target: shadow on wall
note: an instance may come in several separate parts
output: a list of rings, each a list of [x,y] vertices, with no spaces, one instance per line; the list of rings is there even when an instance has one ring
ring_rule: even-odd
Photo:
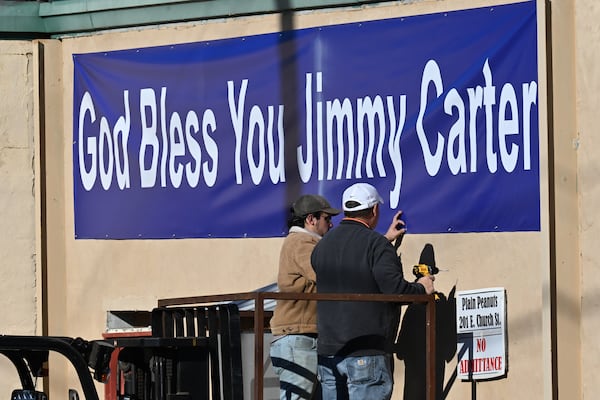
[[[408,306],[403,318],[396,345],[396,358],[403,360],[405,365],[404,388],[404,400],[426,400],[426,328],[425,323],[426,305],[414,303]],[[437,292],[436,310],[436,399],[443,399],[448,395],[444,391],[445,365],[453,359],[457,349],[455,288],[454,286],[447,297],[441,292]],[[446,392],[451,388],[447,387]]]

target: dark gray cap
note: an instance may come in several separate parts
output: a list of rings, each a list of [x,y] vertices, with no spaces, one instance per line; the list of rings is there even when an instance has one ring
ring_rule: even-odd
[[[313,214],[319,212],[324,212],[330,215],[338,215],[342,211],[331,207],[328,201],[323,197],[319,195],[307,194],[300,197],[293,203],[292,208],[294,215],[301,217],[309,214]]]

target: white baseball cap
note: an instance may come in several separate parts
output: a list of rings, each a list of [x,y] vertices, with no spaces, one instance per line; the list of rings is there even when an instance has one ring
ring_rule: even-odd
[[[372,207],[378,203],[384,204],[383,200],[377,191],[372,185],[365,183],[356,183],[346,189],[343,193],[342,199],[343,211],[357,211],[367,209]]]

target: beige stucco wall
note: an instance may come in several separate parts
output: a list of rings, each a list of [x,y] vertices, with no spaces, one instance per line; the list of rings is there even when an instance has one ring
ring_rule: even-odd
[[[573,151],[577,152],[578,161],[577,176],[577,187],[580,195],[577,219],[580,244],[580,262],[581,274],[578,278],[581,288],[581,339],[582,391],[584,399],[592,399],[597,396],[596,373],[600,368],[600,356],[597,343],[600,330],[600,263],[598,249],[598,239],[600,235],[599,217],[600,191],[600,166],[598,154],[600,139],[598,132],[598,111],[600,107],[600,75],[597,68],[600,55],[600,30],[597,22],[600,17],[600,4],[592,1],[577,3],[574,19],[575,33],[577,39],[574,51],[576,61],[575,65],[576,81],[575,104],[577,108],[577,123],[571,132]],[[577,271],[570,265],[566,269]]]
[[[2,310],[0,321],[0,334],[10,334],[31,335],[39,333],[39,324],[41,320],[37,307],[37,301],[39,285],[39,272],[36,260],[36,225],[34,157],[34,126],[33,49],[32,43],[24,41],[0,42],[0,219],[2,228],[0,232],[0,310]],[[13,369],[5,358],[0,358],[0,387],[6,386],[8,382],[15,382],[17,377]]]
[[[0,270],[0,280],[5,286],[4,294],[0,299],[2,309],[10,309],[18,312],[6,314],[0,323],[2,332],[11,332],[25,334],[35,334],[37,319],[35,293],[30,289],[36,286],[35,240],[34,164],[34,135],[32,71],[32,45],[28,42],[4,42],[0,47],[0,76],[9,76],[14,78],[3,82],[0,99],[0,198],[1,204],[0,211],[3,224],[12,228],[0,231],[0,258],[4,267]]]
[[[276,280],[277,260],[281,239],[229,239],[120,241],[74,240],[71,151],[72,113],[72,54],[208,40],[279,31],[281,24],[279,16],[271,15],[174,26],[63,39],[62,49],[64,93],[62,119],[64,123],[64,141],[65,261],[66,286],[53,289],[67,298],[66,308],[50,309],[50,320],[55,312],[64,313],[64,326],[55,326],[62,333],[96,339],[104,331],[106,310],[152,309],[160,298],[252,291]],[[407,236],[404,242],[403,257],[408,266],[417,261],[423,244],[429,242],[434,245],[438,262],[451,270],[438,276],[437,288],[447,293],[455,283],[460,290],[502,286],[506,288],[508,297],[509,355],[510,370],[507,379],[477,384],[479,398],[508,398],[519,392],[523,398],[543,398],[548,391],[550,368],[544,366],[549,359],[549,329],[547,293],[548,281],[548,238],[545,169],[542,165],[542,209],[543,231],[536,233],[468,234]],[[402,5],[395,3],[381,7],[359,7],[343,10],[298,13],[292,22],[298,28],[431,12],[464,7],[467,2],[447,1]],[[470,383],[455,382],[449,398],[461,399],[471,395]],[[401,399],[403,368],[399,361],[396,376],[398,384],[393,398]],[[456,366],[454,361],[447,368],[449,377]],[[523,272],[524,262],[531,266],[528,274]],[[540,154],[544,164],[545,143]],[[540,109],[545,110],[541,101]]]
[[[39,56],[35,42],[0,42],[0,142],[0,211],[4,228],[0,232],[0,253],[4,265],[0,270],[0,304],[3,310],[0,333],[23,334],[42,333],[40,269],[43,265],[48,272],[47,313],[44,320],[48,334],[100,338],[105,329],[107,310],[150,310],[162,298],[250,291],[275,281],[280,239],[236,239],[99,241],[74,239],[72,149],[72,54],[217,39],[278,31],[282,23],[277,15],[269,15],[121,31],[44,41],[43,125],[37,121],[37,75]],[[600,80],[597,74],[600,7],[595,0],[551,1],[552,21],[548,43],[544,31],[544,1],[538,1],[540,40],[539,59],[540,67],[539,90],[541,157],[540,175],[542,232],[438,235],[406,235],[402,249],[406,275],[425,242],[434,244],[438,264],[450,270],[439,274],[435,286],[446,294],[455,283],[460,290],[502,286],[507,290],[509,371],[506,379],[477,383],[477,397],[484,399],[524,398],[550,399],[554,389],[560,398],[595,398],[594,380],[600,354],[594,338],[600,324],[598,319],[600,276],[597,272],[597,172],[595,128]],[[298,28],[490,5],[489,1],[444,0],[415,2],[296,13],[293,28]],[[61,361],[52,359],[52,398],[67,398],[63,387],[76,386]],[[471,398],[471,384],[455,381],[449,399]],[[401,399],[403,363],[397,362],[395,399]],[[550,89],[546,85],[546,42],[550,47]],[[45,193],[39,193],[40,162],[45,167]],[[552,353],[551,324],[556,324],[555,344],[559,352]],[[552,388],[552,360],[556,361],[557,384]],[[547,124],[547,92],[554,111]],[[39,153],[38,134],[45,138],[45,153]],[[0,380],[0,395],[8,397],[8,387]],[[556,318],[552,319],[551,300],[556,299]],[[447,365],[447,379],[455,366],[455,361]],[[41,213],[48,220],[44,227],[38,223]],[[553,138],[547,143],[548,130]],[[44,209],[39,208],[44,195]]]

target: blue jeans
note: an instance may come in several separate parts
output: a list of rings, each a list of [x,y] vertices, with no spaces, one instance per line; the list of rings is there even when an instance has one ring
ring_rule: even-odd
[[[388,355],[375,355],[371,356],[351,357],[327,356],[318,356],[318,373],[322,388],[322,400],[387,400],[391,398],[393,388],[392,357]]]
[[[280,382],[280,400],[311,399],[317,383],[317,339],[309,336],[301,335],[287,335],[277,339],[271,343],[270,352],[270,356],[274,371],[279,376]]]

